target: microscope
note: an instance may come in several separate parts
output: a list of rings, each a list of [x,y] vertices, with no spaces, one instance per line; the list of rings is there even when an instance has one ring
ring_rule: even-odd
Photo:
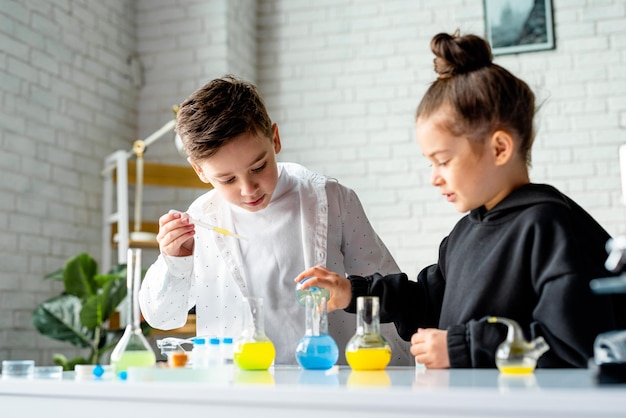
[[[597,336],[594,345],[594,358],[590,361],[590,366],[595,369],[598,383],[626,383],[626,329],[602,333]],[[613,277],[593,279],[590,283],[590,287],[595,294],[610,294],[617,295],[626,294],[626,236],[618,236],[609,240],[606,245],[608,256],[605,262],[605,268],[609,271],[622,274]],[[619,148],[619,154],[623,204],[626,204],[626,143]]]

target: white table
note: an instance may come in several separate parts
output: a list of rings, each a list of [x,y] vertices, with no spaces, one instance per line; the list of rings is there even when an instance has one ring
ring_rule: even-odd
[[[187,369],[168,370],[156,369],[132,372],[128,381],[110,380],[75,381],[73,373],[67,371],[61,381],[0,379],[0,418],[40,417],[51,418],[125,418],[134,416],[175,418],[182,417],[299,417],[431,417],[626,417],[626,385],[598,385],[590,370],[536,370],[535,374],[524,378],[505,378],[495,370],[417,370],[413,368],[389,368],[383,372],[353,372],[347,367],[337,367],[328,372],[304,371],[294,367],[278,367],[270,371],[225,376]]]

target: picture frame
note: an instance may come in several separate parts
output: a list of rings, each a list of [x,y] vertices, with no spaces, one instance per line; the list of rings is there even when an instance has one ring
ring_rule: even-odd
[[[555,43],[552,0],[483,0],[484,6],[486,37],[492,48],[493,56],[555,49]]]

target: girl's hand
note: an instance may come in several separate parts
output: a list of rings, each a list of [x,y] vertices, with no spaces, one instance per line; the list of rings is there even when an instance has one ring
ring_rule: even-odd
[[[304,278],[310,278],[302,284],[301,288],[304,289],[314,286],[324,288],[330,292],[330,297],[327,303],[327,308],[328,312],[340,309],[344,309],[348,307],[350,303],[352,295],[350,282],[347,278],[335,273],[320,265],[318,265],[304,271],[294,279],[299,284]]]
[[[413,334],[411,341],[411,345],[410,352],[415,356],[418,363],[423,364],[428,368],[449,368],[450,364],[448,355],[447,338],[447,331],[431,328],[425,329],[419,328],[417,333]]]
[[[193,254],[195,229],[193,224],[189,222],[187,213],[172,212],[161,216],[159,220],[159,231],[157,235],[157,240],[159,244],[160,252],[165,255],[178,257],[189,256]]]

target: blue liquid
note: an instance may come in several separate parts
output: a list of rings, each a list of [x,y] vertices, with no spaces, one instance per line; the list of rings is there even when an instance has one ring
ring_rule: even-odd
[[[298,362],[303,369],[314,370],[327,370],[334,366],[338,359],[339,351],[336,343],[330,335],[326,334],[317,336],[306,336],[302,337],[297,346],[295,355]]]

